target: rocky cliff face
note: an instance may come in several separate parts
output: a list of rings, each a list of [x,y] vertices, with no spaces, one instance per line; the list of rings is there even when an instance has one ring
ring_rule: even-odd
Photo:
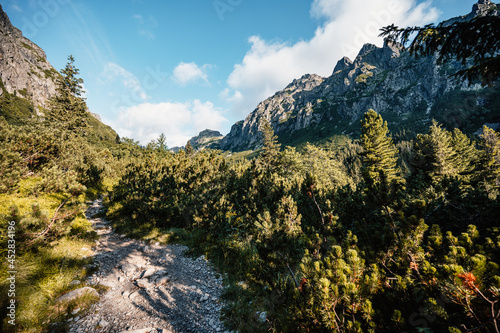
[[[459,22],[465,22],[470,20],[477,16],[483,16],[487,13],[491,11],[496,15],[500,15],[500,5],[493,3],[489,0],[479,0],[478,3],[474,4],[471,13],[458,17],[447,20],[439,24],[443,26],[448,26],[454,23]]]
[[[0,77],[3,87],[0,91],[0,96],[5,92],[29,99],[34,105],[36,110],[40,107],[46,107],[48,99],[56,94],[56,88],[55,79],[59,74],[46,59],[45,52],[34,43],[23,36],[20,30],[14,27],[0,5]]]
[[[418,122],[422,124],[430,123],[431,119],[447,117],[444,113],[453,111],[446,109],[447,100],[465,98],[472,104],[484,107],[490,105],[495,95],[487,92],[479,85],[470,86],[455,81],[448,76],[458,70],[460,65],[452,62],[438,66],[434,57],[416,58],[411,56],[398,45],[389,43],[380,48],[371,44],[364,45],[354,60],[345,57],[338,61],[331,76],[323,77],[312,74],[305,74],[302,78],[295,80],[284,89],[259,104],[255,110],[247,116],[245,120],[234,124],[230,132],[221,142],[221,149],[236,151],[259,148],[261,142],[260,129],[261,119],[268,119],[279,137],[291,137],[314,131],[341,134],[347,131],[370,108],[382,114],[394,124],[401,124],[407,121]],[[473,12],[469,15],[443,22],[443,24],[450,24],[457,20],[469,19],[490,9],[497,10],[497,6],[488,0],[482,0],[473,6]]]
[[[217,148],[218,145],[223,136],[219,131],[215,131],[207,129],[199,133],[199,135],[192,138],[188,141],[194,149],[199,150],[210,148]]]

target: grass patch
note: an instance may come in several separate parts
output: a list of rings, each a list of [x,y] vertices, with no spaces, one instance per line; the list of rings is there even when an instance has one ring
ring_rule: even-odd
[[[16,326],[7,324],[6,311],[6,305],[10,300],[8,293],[9,288],[7,279],[8,263],[5,257],[7,252],[1,251],[4,255],[0,264],[0,319],[0,332],[40,332],[60,330],[56,326],[52,327],[53,323],[63,323],[74,308],[80,308],[82,312],[95,300],[83,298],[63,308],[55,302],[58,297],[71,290],[83,286],[83,284],[69,284],[75,280],[84,281],[95,269],[92,265],[92,247],[97,236],[90,223],[83,217],[83,210],[60,223],[62,235],[50,241],[42,238],[36,247],[25,248],[26,240],[33,238],[23,233],[43,229],[46,225],[39,225],[40,221],[33,217],[34,206],[40,216],[52,217],[56,209],[66,196],[62,194],[37,194],[34,190],[41,179],[36,176],[20,180],[17,190],[10,194],[0,194],[0,239],[2,243],[1,249],[5,249],[6,239],[6,224],[12,217],[12,207],[17,207],[18,221],[16,225],[16,296]],[[76,200],[76,208],[89,198],[82,194]]]
[[[63,320],[66,316],[66,309],[62,309],[55,301],[58,297],[69,291],[82,286],[83,285],[69,285],[74,280],[84,280],[92,271],[88,266],[93,262],[91,257],[93,241],[65,237],[60,240],[39,249],[35,252],[19,252],[16,262],[17,269],[16,282],[16,302],[17,306],[16,327],[16,332],[43,332],[50,324]],[[7,295],[6,273],[8,268],[3,263],[0,288],[2,295]],[[70,307],[83,309],[90,306],[89,300],[85,299],[81,302],[73,302]],[[9,326],[4,321],[2,324],[4,331],[8,331]],[[2,299],[3,304],[8,300]]]
[[[29,50],[31,51],[35,51],[35,49],[31,46],[23,42],[20,43],[24,46],[22,47],[24,47]]]
[[[56,78],[59,74],[54,68],[49,69],[43,70],[44,73],[46,78],[51,78],[49,79],[55,80]]]
[[[7,92],[4,87],[3,94],[0,98],[0,116],[5,118],[9,123],[19,125],[24,124],[35,114],[34,109],[33,103],[22,97],[16,96]]]

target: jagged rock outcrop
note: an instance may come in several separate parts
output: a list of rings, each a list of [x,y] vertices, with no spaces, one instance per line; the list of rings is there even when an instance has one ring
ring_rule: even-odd
[[[381,113],[389,111],[401,117],[418,108],[426,111],[431,107],[435,98],[454,87],[453,83],[447,78],[445,73],[441,73],[432,58],[416,60],[407,54],[402,54],[399,46],[386,44],[381,48],[371,44],[365,44],[353,62],[345,57],[338,62],[332,75],[326,78],[313,74],[307,74],[294,81],[283,90],[262,102],[257,107],[246,119],[233,125],[231,132],[221,140],[221,149],[234,151],[258,148],[261,142],[260,131],[261,118],[268,119],[278,135],[288,134],[327,122],[338,121],[342,119],[356,120],[371,107]]]
[[[476,106],[487,109],[493,94],[486,95],[481,93],[483,88],[478,84],[468,86],[449,77],[460,68],[460,64],[452,61],[439,66],[434,57],[415,58],[402,49],[398,44],[386,42],[382,48],[372,44],[365,44],[353,61],[346,57],[338,61],[330,77],[323,77],[313,74],[307,74],[291,83],[283,90],[279,91],[258,105],[256,109],[243,120],[233,125],[229,134],[222,139],[220,145],[221,149],[235,151],[259,148],[261,144],[260,125],[262,119],[267,119],[271,124],[275,132],[280,138],[287,137],[292,141],[306,132],[329,132],[319,135],[324,137],[332,133],[339,134],[352,129],[352,125],[370,108],[382,114],[394,124],[402,124],[406,121],[427,125],[434,118],[443,118],[445,112],[452,113],[446,106],[448,100],[463,98]],[[470,14],[441,23],[450,24],[458,20],[467,20],[491,10],[497,10],[497,6],[488,0],[480,0],[474,7]],[[468,97],[460,95],[463,91]],[[459,122],[463,120],[450,119]]]
[[[450,19],[445,21],[440,24],[442,26],[449,26],[457,22],[465,22],[470,20],[477,16],[483,16],[491,10],[495,15],[500,15],[500,6],[494,3],[489,0],[479,0],[478,3],[474,4],[471,13],[461,16]]]
[[[262,118],[269,120],[274,128],[281,124],[287,123],[293,126],[288,130],[298,129],[306,127],[311,123],[314,117],[311,117],[312,111],[312,106],[315,101],[316,92],[315,90],[325,79],[315,74],[306,74],[301,78],[295,80],[291,83],[283,90],[278,92],[273,96],[260,103],[254,111],[243,121],[241,121],[232,126],[231,132],[220,141],[221,148],[228,150],[242,150],[255,148],[259,145],[261,140],[259,131]],[[293,123],[288,121],[293,114],[294,119]]]
[[[188,142],[192,147],[194,149],[198,151],[205,149],[219,149],[221,140],[224,136],[218,131],[207,129],[202,131],[196,136],[192,137]],[[185,149],[185,146],[176,146],[169,149],[171,152],[176,153],[180,151]]]
[[[199,150],[210,148],[217,148],[218,145],[223,136],[219,131],[209,130],[211,129],[207,129],[202,131],[196,136],[192,138],[188,141],[194,149]]]
[[[23,36],[21,31],[12,25],[7,15],[0,6],[0,77],[3,87],[0,91],[0,97],[5,91],[10,94],[14,94],[24,97],[33,103],[37,112],[39,107],[46,107],[48,99],[56,94],[56,88],[55,79],[59,74],[47,60],[45,52],[33,42]]]

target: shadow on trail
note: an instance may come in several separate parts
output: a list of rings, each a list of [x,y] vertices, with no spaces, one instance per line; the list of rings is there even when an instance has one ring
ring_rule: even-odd
[[[77,332],[81,329],[96,332],[118,332],[149,328],[156,329],[156,332],[212,332],[225,331],[219,320],[220,306],[217,302],[221,291],[221,282],[203,259],[199,258],[195,260],[189,258],[184,255],[186,247],[179,245],[160,246],[156,245],[147,245],[143,242],[122,237],[113,233],[110,224],[103,219],[94,217],[101,207],[101,201],[96,202],[85,213],[100,236],[98,250],[94,257],[94,262],[100,265],[98,274],[94,275],[90,283],[98,283],[110,288],[105,294],[101,295],[101,299],[78,324],[72,327],[70,332]]]

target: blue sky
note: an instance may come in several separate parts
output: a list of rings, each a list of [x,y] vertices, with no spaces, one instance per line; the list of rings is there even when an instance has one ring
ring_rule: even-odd
[[[402,26],[426,24],[469,13],[475,0],[286,0],[163,0],[2,0],[1,4],[15,26],[22,30],[24,35],[44,49],[51,64],[58,70],[64,68],[68,54],[74,55],[86,88],[87,105],[121,135],[146,143],[165,132],[169,146],[184,145],[189,138],[206,128],[228,133],[233,123],[244,118],[263,100],[284,87],[295,78],[307,73],[329,76],[338,60],[345,55],[353,59],[363,44],[369,42],[381,45],[382,41],[377,36],[379,27],[393,23]]]

